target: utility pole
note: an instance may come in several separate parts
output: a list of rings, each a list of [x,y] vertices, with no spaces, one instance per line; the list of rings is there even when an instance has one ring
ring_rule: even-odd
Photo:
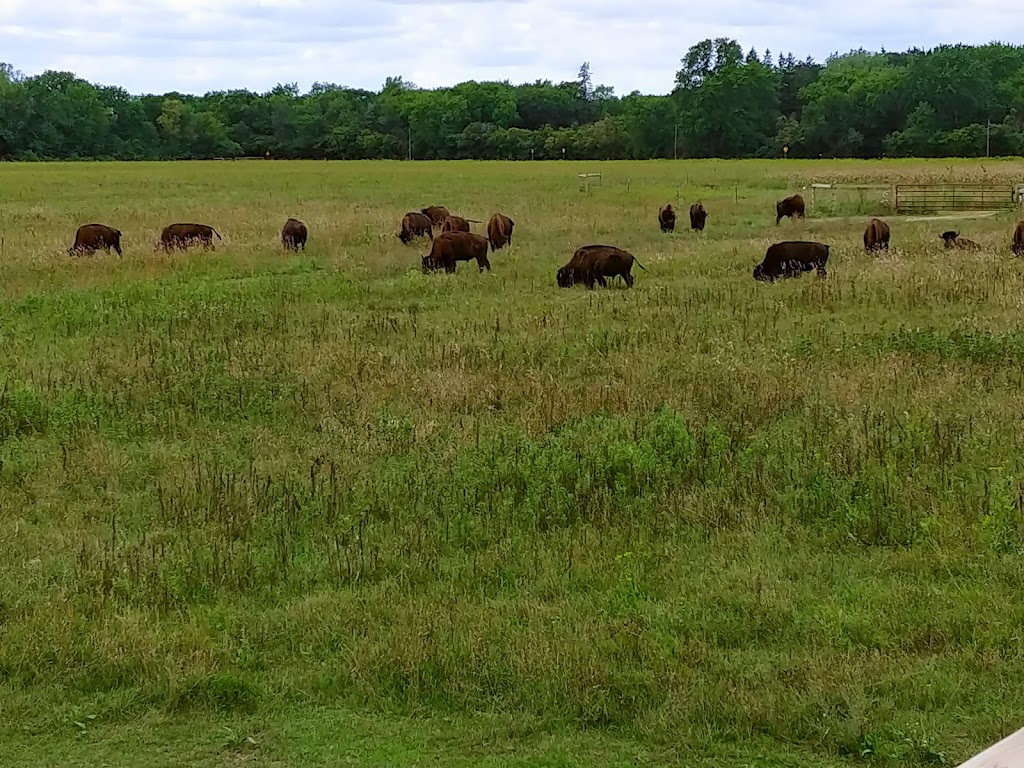
[[[678,159],[678,122],[674,127],[674,136],[673,155],[673,159],[676,160]]]
[[[991,144],[990,137],[991,121],[987,119],[986,132],[986,157],[990,157],[990,146]]]

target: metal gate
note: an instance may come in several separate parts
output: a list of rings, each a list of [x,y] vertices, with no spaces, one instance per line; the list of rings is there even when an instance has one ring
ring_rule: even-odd
[[[896,209],[898,213],[930,213],[964,211],[992,211],[1016,208],[1020,203],[1017,197],[1017,188],[1010,184],[898,184],[896,188]]]

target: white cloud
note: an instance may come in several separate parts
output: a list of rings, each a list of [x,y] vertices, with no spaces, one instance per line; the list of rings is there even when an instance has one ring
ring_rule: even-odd
[[[744,47],[818,57],[859,47],[895,50],[954,42],[976,43],[1024,39],[1024,15],[1003,0],[870,0],[854,4],[841,0],[718,0],[693,4],[670,0],[504,0],[449,0],[430,5],[419,0],[367,0],[339,3],[321,0],[0,0],[1,57],[31,75],[47,69],[67,69],[94,82],[122,85],[132,92],[203,91],[243,87],[263,91],[280,82],[297,82],[303,89],[318,81],[377,89],[388,75],[401,75],[427,88],[473,79],[508,79],[514,82],[573,79],[580,62],[590,60],[596,82],[612,85],[620,95],[635,89],[656,94],[670,91],[680,59],[691,44],[708,37],[732,36]]]

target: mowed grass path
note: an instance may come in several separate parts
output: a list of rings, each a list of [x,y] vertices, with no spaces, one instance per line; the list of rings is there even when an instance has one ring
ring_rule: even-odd
[[[774,202],[813,181],[1024,180],[1024,162],[726,162],[630,163],[221,163],[0,165],[0,765],[667,765],[937,765],[959,761],[1021,726],[1024,709],[1024,452],[1024,263],[1008,254],[1014,218],[909,223],[892,216],[893,252],[878,258],[862,252],[863,212],[850,205],[774,227]],[[500,210],[517,221],[513,249],[493,255],[490,275],[464,263],[454,276],[419,274],[424,245],[404,248],[394,235],[402,214],[436,202],[475,220]],[[604,242],[630,249],[644,265],[633,290],[557,289],[553,275],[579,245]],[[830,276],[763,285],[750,277],[768,245],[784,238],[831,242]],[[176,220],[212,224],[226,238],[215,252],[155,253],[160,228]],[[75,227],[95,220],[121,229],[125,256],[67,257]],[[307,253],[283,254],[277,236],[288,215],[304,219],[311,231]],[[980,253],[946,253],[937,234],[952,227],[985,246]],[[657,208],[671,199],[683,214],[674,236],[658,232]],[[684,212],[698,198],[710,211],[706,233],[689,233]],[[580,193],[576,173],[602,171],[603,185]]]

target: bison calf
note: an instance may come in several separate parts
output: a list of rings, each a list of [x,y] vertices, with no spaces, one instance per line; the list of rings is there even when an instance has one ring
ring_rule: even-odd
[[[881,250],[888,250],[890,239],[890,228],[886,223],[874,217],[869,223],[864,233],[864,244],[865,250],[869,252]]]
[[[827,277],[826,265],[828,261],[830,246],[820,242],[778,242],[769,247],[762,262],[753,269],[753,276],[755,280],[771,282],[779,278],[796,277],[815,268],[820,278]]]
[[[494,213],[487,224],[487,236],[491,246],[492,252],[511,244],[513,231],[515,225],[514,221],[500,213]]]
[[[434,271],[442,268],[448,273],[455,273],[457,261],[468,261],[476,259],[480,272],[492,269],[487,256],[489,242],[487,238],[479,234],[452,231],[440,234],[433,242],[430,253],[423,257],[421,266],[424,273]]]
[[[691,229],[697,231],[703,231],[708,214],[701,202],[698,202],[691,205],[689,213],[691,225]]]
[[[403,218],[401,224],[401,230],[397,235],[403,244],[407,245],[415,239],[419,237],[425,237],[433,239],[432,225],[432,221],[426,214],[418,212],[409,212]]]
[[[430,206],[421,210],[421,212],[431,220],[433,226],[438,227],[443,226],[445,219],[450,216],[449,210],[444,206]]]
[[[212,227],[203,224],[181,223],[166,226],[161,234],[160,245],[166,250],[173,248],[185,249],[198,242],[208,249],[213,247],[213,236],[220,240],[222,239],[219,233]]]
[[[778,202],[776,207],[777,215],[776,226],[780,223],[782,218],[804,218],[805,214],[805,202],[801,195],[797,194]]]
[[[76,232],[74,243],[68,251],[69,255],[92,253],[101,248],[108,251],[113,248],[119,256],[123,254],[120,245],[121,232],[111,227],[100,224],[88,224],[80,226]]]
[[[470,223],[465,219],[458,216],[451,215],[446,217],[442,225],[441,230],[443,232],[450,232],[454,231],[463,232],[470,232]]]
[[[306,244],[308,237],[308,230],[306,226],[303,222],[293,218],[289,218],[282,229],[281,236],[282,243],[285,248],[298,251],[300,247],[305,250]]]
[[[667,204],[660,209],[658,217],[660,227],[662,232],[666,233],[674,231],[676,223],[676,213],[671,204]]]
[[[630,270],[635,262],[641,269],[646,269],[632,254],[617,247],[604,245],[591,245],[578,248],[569,263],[560,269],[555,277],[559,287],[567,288],[581,282],[586,284],[588,288],[593,288],[596,281],[603,287],[607,286],[606,278],[622,277],[627,287],[631,288],[635,282]]]
[[[1024,255],[1024,221],[1020,221],[1017,226],[1013,238],[1011,248],[1013,254],[1019,256]]]
[[[939,236],[944,241],[946,249],[973,250],[977,250],[981,247],[975,242],[965,238],[960,238],[958,232],[954,231],[946,231]]]

